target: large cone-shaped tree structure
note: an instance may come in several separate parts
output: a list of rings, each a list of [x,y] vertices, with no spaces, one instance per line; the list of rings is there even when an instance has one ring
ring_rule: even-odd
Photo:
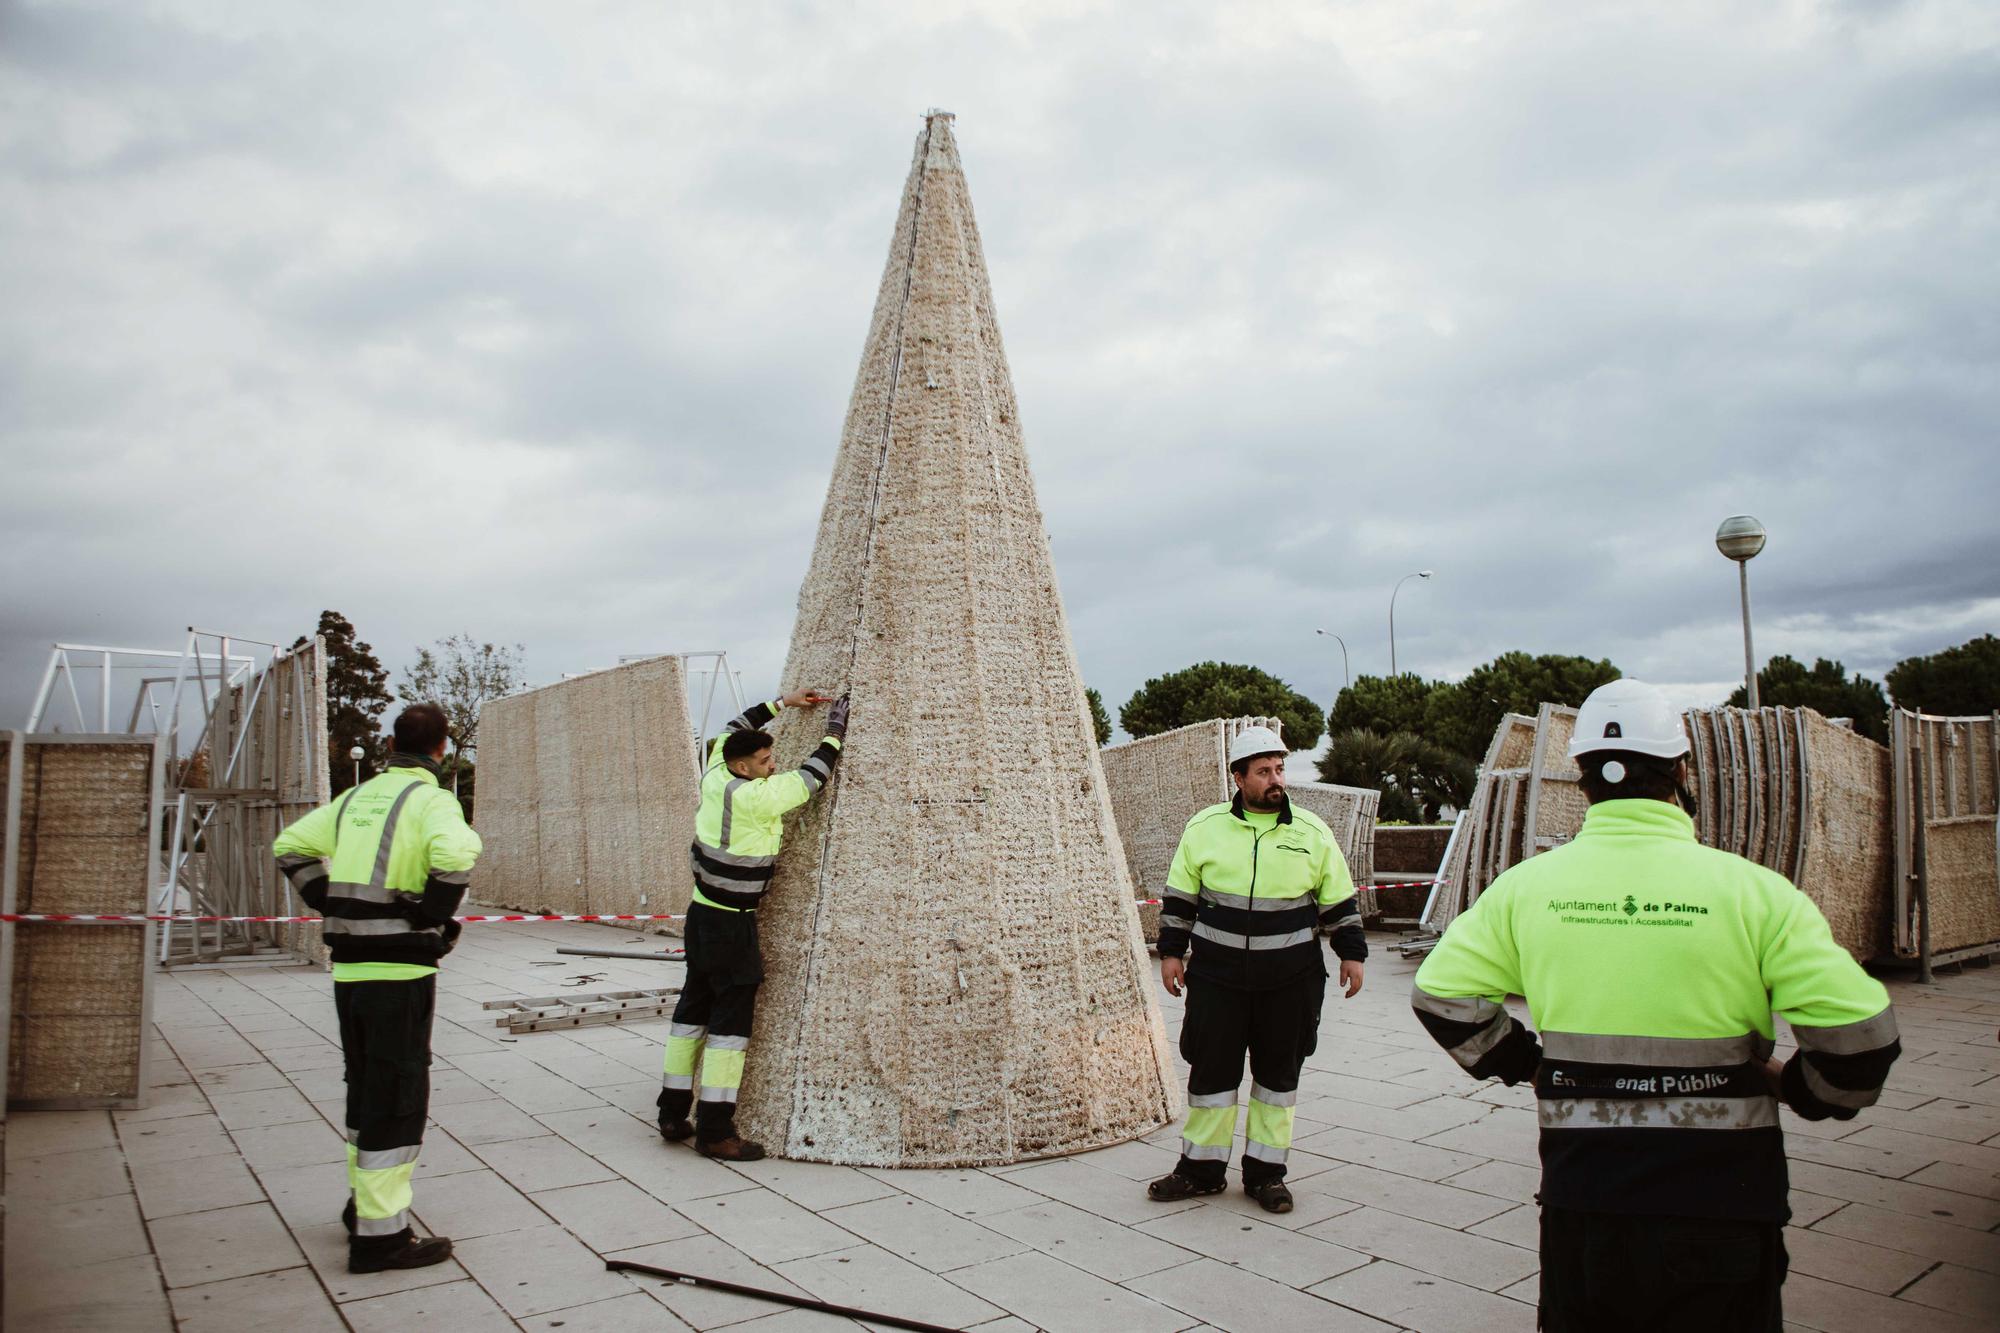
[[[744,1130],[787,1157],[857,1164],[933,1166],[1005,1162],[1117,1143],[1161,1125],[1176,1112],[1171,1062],[1024,446],[973,213],[947,114],[932,113],[918,142],[800,605],[785,682],[852,691],[853,725],[835,780],[790,828],[760,922],[766,971],[739,1115]],[[798,756],[818,740],[821,714],[784,713],[777,728],[780,754]]]

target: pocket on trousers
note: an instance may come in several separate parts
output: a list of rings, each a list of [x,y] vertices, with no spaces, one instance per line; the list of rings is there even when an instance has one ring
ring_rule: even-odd
[[[1741,1284],[1756,1281],[1766,1266],[1766,1229],[1753,1224],[1715,1222],[1711,1223],[1687,1223],[1667,1229],[1658,1239],[1662,1272],[1672,1282],[1690,1284]]]
[[[397,1062],[394,1068],[395,1088],[393,1098],[394,1114],[403,1117],[418,1115],[427,1109],[428,1087],[428,1058]]]

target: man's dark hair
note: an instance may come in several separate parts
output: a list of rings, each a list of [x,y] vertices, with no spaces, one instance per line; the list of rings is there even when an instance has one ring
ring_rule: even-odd
[[[1249,766],[1257,760],[1278,752],[1273,751],[1262,754],[1246,756],[1229,764],[1229,771],[1234,775],[1240,777],[1246,774]]]
[[[395,720],[393,728],[395,750],[402,753],[427,756],[433,754],[448,736],[448,720],[442,708],[435,704],[426,702],[412,705],[404,709]]]
[[[765,749],[772,747],[774,743],[772,736],[762,730],[739,730],[730,733],[724,740],[722,752],[725,761],[732,761],[749,757]]]
[[[1650,799],[1670,802],[1675,801],[1678,791],[1674,778],[1674,770],[1679,761],[1623,751],[1598,751],[1579,757],[1582,790],[1591,804],[1614,799]],[[1613,783],[1605,778],[1602,771],[1606,763],[1614,760],[1622,764],[1626,771],[1621,781]]]

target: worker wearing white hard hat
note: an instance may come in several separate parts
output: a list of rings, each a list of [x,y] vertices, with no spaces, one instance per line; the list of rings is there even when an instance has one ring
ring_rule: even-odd
[[[1235,731],[1226,750],[1237,795],[1194,815],[1183,832],[1162,897],[1159,943],[1163,983],[1170,994],[1188,996],[1179,1049],[1190,1065],[1189,1105],[1179,1160],[1173,1172],[1149,1184],[1149,1198],[1166,1203],[1222,1191],[1235,1137],[1238,1093],[1247,1054],[1252,1079],[1241,1171],[1245,1191],[1269,1212],[1288,1213],[1294,1204],[1285,1179],[1301,1065],[1315,1049],[1327,974],[1318,939],[1325,934],[1340,959],[1339,976],[1348,997],[1360,991],[1367,948],[1350,874],[1333,834],[1316,815],[1290,805],[1284,786],[1285,743],[1274,729],[1252,724]]]
[[[1806,1120],[1849,1119],[1874,1102],[1900,1047],[1887,993],[1834,940],[1817,906],[1780,874],[1697,842],[1687,790],[1689,745],[1680,713],[1657,687],[1622,679],[1599,688],[1580,706],[1570,747],[1590,806],[1577,838],[1502,873],[1447,930],[1418,972],[1411,1002],[1423,1026],[1474,1077],[1535,1084],[1540,1129],[1541,1283],[1538,1327],[1550,1333],[1609,1329],[1775,1333],[1781,1328],[1788,1184],[1780,1102]],[[1800,1045],[1788,1064],[1773,1062],[1774,1014],[1784,1015]],[[1525,997],[1540,1039],[1498,1002],[1509,994]]]

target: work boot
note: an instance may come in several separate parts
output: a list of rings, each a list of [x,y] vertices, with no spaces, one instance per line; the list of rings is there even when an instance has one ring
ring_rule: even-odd
[[[351,1195],[342,1210],[341,1219],[350,1238],[355,1237],[357,1225],[357,1214],[355,1201]]]
[[[746,1140],[737,1135],[732,1135],[726,1138],[712,1141],[695,1140],[695,1147],[703,1156],[726,1162],[752,1162],[764,1159],[767,1155],[763,1146],[753,1141]]]
[[[453,1245],[451,1239],[440,1237],[418,1238],[406,1231],[399,1246],[382,1249],[359,1250],[351,1243],[348,1266],[350,1273],[366,1273],[423,1268],[444,1262],[452,1257]]]
[[[694,1127],[690,1120],[685,1117],[660,1123],[659,1130],[662,1138],[670,1144],[685,1141],[694,1135]]]
[[[1266,1211],[1276,1214],[1290,1213],[1294,1206],[1293,1197],[1288,1188],[1280,1178],[1252,1184],[1245,1182],[1245,1193],[1260,1204]]]
[[[1220,1179],[1212,1181],[1198,1180],[1175,1171],[1148,1184],[1147,1192],[1149,1199],[1160,1202],[1170,1202],[1219,1193],[1226,1187],[1226,1182]]]

